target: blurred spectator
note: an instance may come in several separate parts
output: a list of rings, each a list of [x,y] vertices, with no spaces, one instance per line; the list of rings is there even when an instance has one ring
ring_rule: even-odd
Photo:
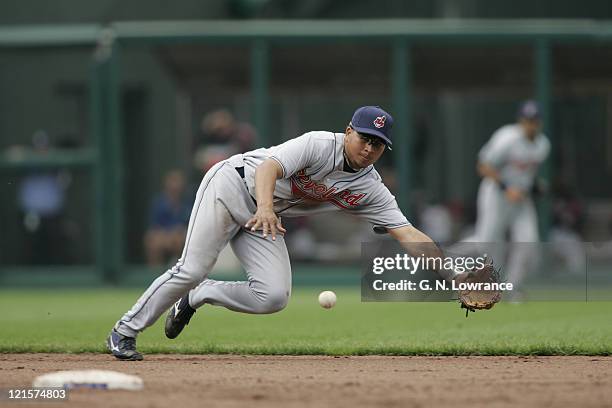
[[[390,166],[381,166],[377,169],[385,185],[389,189],[392,194],[397,195],[398,193],[398,184],[397,175],[394,169]]]
[[[18,187],[18,204],[23,217],[23,225],[26,231],[24,255],[27,261],[36,264],[52,264],[69,263],[68,242],[68,231],[64,214],[66,191],[71,183],[71,175],[66,171],[40,170],[34,170],[24,177]],[[47,155],[51,148],[48,134],[43,129],[34,133],[32,143],[32,155]]]
[[[435,203],[429,198],[426,191],[419,189],[414,189],[412,193],[412,203],[414,218],[413,223],[418,225],[419,229],[425,233],[437,243],[447,243],[451,241],[453,237],[453,215],[448,207],[443,203]]]
[[[553,227],[571,231],[577,234],[580,234],[584,223],[584,208],[582,203],[571,190],[569,187],[563,184],[559,184],[555,189],[555,198],[553,204]]]
[[[256,137],[256,132],[252,125],[245,123],[237,122],[232,114],[227,109],[219,109],[210,112],[205,115],[202,120],[200,129],[201,135],[194,157],[194,164],[199,176],[200,176],[210,169],[213,165],[235,154],[246,151],[252,150]]]
[[[315,235],[309,226],[310,224],[310,217],[297,217],[293,218],[282,219],[285,227],[289,233],[285,236],[287,246],[291,251],[292,259],[303,261],[317,261],[316,257],[317,253],[316,250],[317,244]]]
[[[427,205],[421,213],[420,216],[421,223],[420,224],[421,230],[432,238],[435,242],[442,243],[449,243],[452,239],[452,228],[453,224],[451,214],[447,207],[441,204]]]
[[[226,145],[231,143],[235,125],[235,120],[232,114],[227,109],[220,109],[207,113],[203,118],[201,124],[201,130],[207,143],[211,145]]]
[[[584,273],[586,258],[585,250],[580,233],[583,222],[583,205],[566,185],[560,183],[556,189],[556,196],[553,206],[553,223],[550,233],[549,239],[553,246],[553,250],[557,257],[561,259],[568,267],[571,272],[576,273]]]
[[[144,239],[147,262],[151,267],[165,264],[171,259],[177,259],[181,255],[192,204],[185,194],[185,180],[182,172],[178,170],[171,170],[164,176],[163,189],[153,200],[150,213],[150,224]]]
[[[588,251],[588,257],[589,263],[597,262],[599,263],[604,262],[606,272],[609,276],[609,263],[612,258],[612,216],[610,214],[606,224],[607,230],[607,235],[604,240],[599,241],[595,241],[586,246],[586,250]]]

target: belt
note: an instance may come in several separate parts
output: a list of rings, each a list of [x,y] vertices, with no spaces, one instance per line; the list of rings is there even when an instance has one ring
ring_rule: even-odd
[[[246,187],[246,183],[245,176],[244,166],[239,166],[241,167],[234,167],[237,172],[241,178],[242,178],[245,183],[245,187]],[[249,193],[249,195],[254,203],[256,206],[257,204],[257,202],[253,196]],[[247,190],[248,192],[248,187]]]

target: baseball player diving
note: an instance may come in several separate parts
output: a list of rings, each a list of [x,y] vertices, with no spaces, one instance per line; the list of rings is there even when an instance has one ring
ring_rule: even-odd
[[[215,165],[206,173],[197,192],[190,219],[182,256],[174,266],[156,279],[128,312],[120,318],[107,338],[107,347],[116,358],[124,360],[142,360],[142,356],[136,349],[136,337],[169,309],[164,330],[168,338],[176,338],[199,307],[206,304],[220,306],[239,312],[261,314],[278,312],[286,306],[291,292],[291,266],[284,239],[285,230],[280,218],[342,210],[369,221],[377,231],[387,232],[400,243],[422,243],[425,256],[441,256],[441,252],[428,237],[410,224],[399,208],[394,197],[383,183],[373,165],[392,144],[391,129],[393,125],[393,117],[378,106],[365,106],[356,110],[344,133],[312,131],[278,145],[235,155]],[[229,243],[244,268],[247,279],[243,281],[215,281],[207,278],[220,252]],[[445,279],[464,279],[464,275],[457,274],[453,271],[439,271]]]
[[[474,236],[466,240],[481,243],[499,243],[504,241],[506,233],[509,229],[512,241],[524,243],[537,242],[539,238],[536,212],[531,194],[537,190],[539,185],[535,180],[539,166],[548,156],[550,149],[550,143],[546,136],[541,133],[541,113],[536,101],[529,100],[522,103],[518,111],[518,118],[516,123],[503,126],[497,130],[479,152],[477,169],[482,178],[477,197],[477,218]],[[515,245],[509,257],[506,272],[508,281],[518,285],[536,255],[530,245]],[[501,248],[492,249],[499,254]]]

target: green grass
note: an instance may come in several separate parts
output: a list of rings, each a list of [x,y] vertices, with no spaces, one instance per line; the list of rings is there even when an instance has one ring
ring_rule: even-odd
[[[240,354],[417,355],[511,355],[515,354],[560,355],[612,355],[612,302],[536,302],[521,304],[500,304],[490,311],[473,313],[466,319],[456,303],[360,303],[359,289],[338,290],[338,305],[330,311],[318,307],[317,298],[320,288],[295,290],[289,305],[284,311],[270,315],[249,315],[231,312],[219,307],[206,306],[198,311],[184,333],[177,340],[167,340],[163,334],[163,318],[139,337],[139,350],[146,353],[233,353]],[[139,295],[139,291],[102,289],[98,290],[42,291],[27,290],[0,291],[0,352],[106,352],[102,342],[114,323]]]

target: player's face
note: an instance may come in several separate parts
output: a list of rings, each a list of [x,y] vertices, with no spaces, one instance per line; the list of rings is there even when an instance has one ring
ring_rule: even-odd
[[[541,130],[541,121],[538,119],[530,119],[524,118],[520,119],[520,123],[525,133],[528,138],[533,140]]]
[[[350,165],[354,168],[364,168],[376,162],[381,156],[385,149],[385,145],[381,139],[374,136],[366,135],[362,135],[350,127],[348,127],[346,131],[345,142],[345,152]]]

